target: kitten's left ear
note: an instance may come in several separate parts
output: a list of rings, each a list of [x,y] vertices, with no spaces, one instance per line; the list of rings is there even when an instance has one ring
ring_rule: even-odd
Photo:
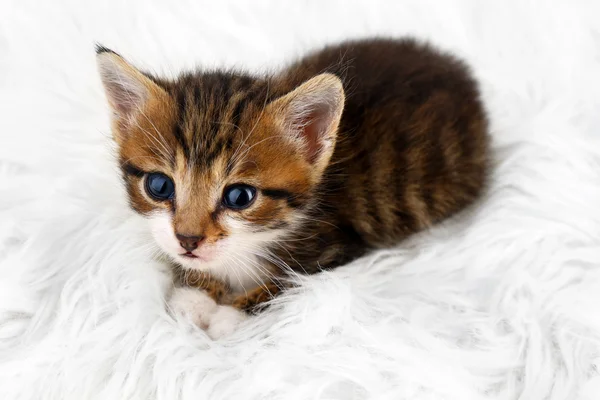
[[[117,142],[121,142],[127,135],[129,130],[146,107],[153,101],[165,101],[168,97],[166,91],[130,64],[118,54],[104,47],[98,45],[96,49],[98,68],[108,101],[113,113],[113,133]]]
[[[335,146],[338,128],[344,105],[345,96],[342,83],[339,78],[332,74],[323,73],[307,81],[289,93],[269,104],[267,111],[271,113],[281,125],[285,137],[305,156],[307,161],[313,166],[313,170],[320,176],[327,166]]]

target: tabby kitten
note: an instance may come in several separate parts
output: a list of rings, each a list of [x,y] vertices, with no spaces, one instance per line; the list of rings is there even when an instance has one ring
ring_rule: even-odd
[[[267,299],[282,286],[277,278],[292,273],[311,273],[345,264],[372,250],[391,246],[470,205],[482,191],[486,176],[488,137],[486,117],[474,79],[460,60],[414,40],[373,39],[343,42],[309,55],[275,75],[259,76],[237,71],[199,71],[185,73],[171,81],[139,71],[114,52],[103,47],[96,49],[99,70],[112,112],[112,128],[119,150],[120,163],[132,208],[147,217],[158,246],[184,269],[188,285],[206,288],[215,300],[246,310]],[[206,313],[202,291],[182,289],[175,293],[174,305],[193,313]],[[210,322],[199,317],[198,324],[206,327]]]

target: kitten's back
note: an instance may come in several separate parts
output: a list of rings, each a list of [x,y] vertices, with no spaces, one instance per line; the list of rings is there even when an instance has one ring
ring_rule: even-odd
[[[330,165],[319,188],[320,203],[313,215],[322,222],[309,222],[301,236],[314,237],[314,252],[307,243],[294,248],[296,260],[305,267],[333,267],[357,257],[369,249],[397,244],[405,237],[453,214],[472,203],[481,192],[486,182],[488,137],[486,115],[480,99],[477,85],[466,66],[454,57],[412,40],[378,39],[348,42],[327,48],[302,59],[283,73],[280,78],[284,86],[291,88],[322,72],[332,72],[343,80],[346,100],[338,135],[338,142]]]

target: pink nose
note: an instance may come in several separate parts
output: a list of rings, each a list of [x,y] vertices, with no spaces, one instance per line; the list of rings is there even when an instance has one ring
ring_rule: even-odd
[[[195,250],[204,239],[204,237],[202,236],[188,236],[180,234],[176,234],[176,236],[179,241],[182,248],[189,252]]]

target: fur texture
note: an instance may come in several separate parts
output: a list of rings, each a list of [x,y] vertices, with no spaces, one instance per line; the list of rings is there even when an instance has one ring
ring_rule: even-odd
[[[598,6],[594,2],[476,1],[322,2],[289,3],[262,1],[249,3],[169,2],[6,2],[0,5],[0,136],[0,399],[167,399],[228,398],[561,399],[596,399],[600,390],[600,325],[598,315],[600,289],[600,100]],[[182,319],[173,320],[163,305],[171,285],[160,263],[147,257],[152,240],[143,221],[128,209],[113,157],[109,157],[109,122],[94,59],[93,43],[97,41],[126,53],[136,64],[171,76],[200,59],[205,66],[239,66],[274,69],[293,57],[331,40],[377,33],[400,35],[410,33],[426,37],[466,58],[483,84],[484,97],[491,111],[494,169],[490,191],[476,209],[405,243],[399,250],[383,252],[328,273],[303,279],[301,287],[281,297],[269,311],[240,325],[240,329],[221,341],[214,341]]]

